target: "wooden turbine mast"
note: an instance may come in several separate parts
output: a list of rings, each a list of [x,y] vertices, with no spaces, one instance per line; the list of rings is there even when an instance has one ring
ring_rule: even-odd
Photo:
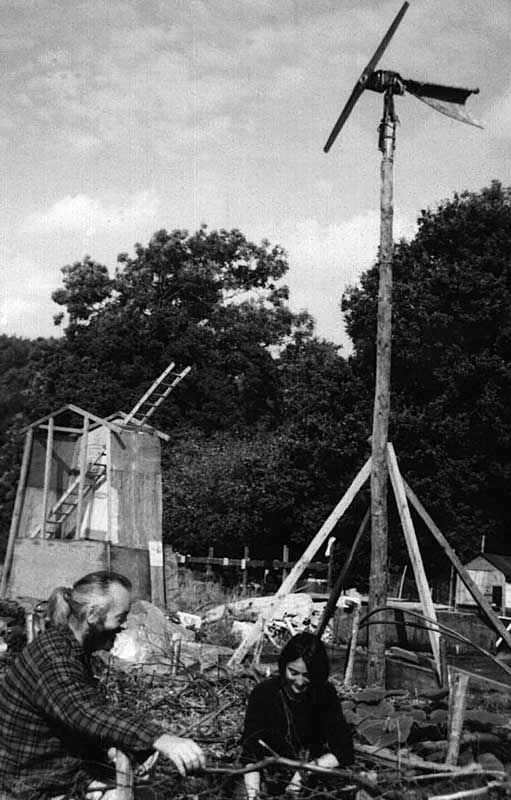
[[[356,84],[333,129],[323,150],[328,153],[363,92],[367,89],[383,94],[383,115],[379,126],[378,147],[382,154],[381,163],[379,277],[377,324],[376,370],[372,441],[371,478],[371,559],[369,593],[369,610],[386,606],[387,530],[387,444],[390,409],[391,336],[393,229],[393,162],[396,138],[397,119],[394,98],[407,92],[441,112],[456,119],[481,127],[469,117],[464,108],[465,100],[479,89],[466,89],[421,82],[402,78],[397,72],[375,69],[388,46],[409,6],[405,1]],[[368,682],[382,684],[384,680],[385,625],[383,621],[369,627]]]

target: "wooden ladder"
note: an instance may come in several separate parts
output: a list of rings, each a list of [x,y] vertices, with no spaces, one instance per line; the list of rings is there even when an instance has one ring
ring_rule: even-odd
[[[145,425],[150,418],[169,395],[172,391],[191,370],[190,365],[180,372],[173,372],[175,365],[173,361],[154,382],[147,391],[124,419],[124,423],[134,422],[139,425]]]
[[[78,475],[59,498],[49,512],[45,522],[45,529],[43,536],[47,534],[47,526],[52,526],[52,530],[48,532],[50,537],[56,534],[60,525],[66,520],[77,507],[80,490],[80,475]],[[87,466],[85,473],[85,478],[87,482],[83,484],[83,498],[91,491],[104,479],[106,472],[106,447],[104,447],[94,461],[90,462]],[[31,531],[30,537],[34,538],[40,534],[42,530],[42,525],[39,525]],[[77,528],[80,523],[77,519]]]

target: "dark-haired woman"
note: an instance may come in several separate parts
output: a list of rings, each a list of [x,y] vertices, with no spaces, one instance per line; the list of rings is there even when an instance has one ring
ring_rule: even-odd
[[[295,636],[285,645],[278,659],[279,674],[260,683],[253,690],[248,701],[244,727],[242,757],[246,764],[254,763],[270,755],[266,745],[281,756],[328,768],[350,765],[353,761],[353,745],[351,731],[344,717],[336,691],[329,681],[329,662],[323,642],[311,633],[303,632]],[[284,782],[268,779],[265,789],[266,794],[278,795],[282,792],[299,792],[302,784],[301,773],[297,771]],[[261,789],[261,777],[258,771],[245,773],[244,779],[247,799],[252,800],[258,797]]]

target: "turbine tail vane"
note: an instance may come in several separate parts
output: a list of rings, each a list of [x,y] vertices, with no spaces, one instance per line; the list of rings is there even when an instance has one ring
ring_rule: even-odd
[[[404,80],[403,83],[406,90],[417,99],[423,102],[437,111],[458,121],[481,128],[483,127],[479,122],[475,120],[465,108],[465,102],[471,94],[477,94],[480,89],[470,89],[426,83],[422,83],[412,80]]]

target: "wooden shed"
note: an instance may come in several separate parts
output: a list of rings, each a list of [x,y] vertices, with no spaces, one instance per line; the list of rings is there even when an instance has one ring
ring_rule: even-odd
[[[1,594],[22,597],[44,598],[58,585],[70,585],[87,572],[104,569],[122,572],[130,578],[139,597],[163,603],[162,504],[160,439],[168,440],[168,436],[146,424],[141,426],[131,417],[121,412],[109,418],[101,418],[77,406],[67,405],[27,426],[23,459],[2,579]]]
[[[465,565],[465,569],[480,591],[497,612],[503,614],[511,612],[511,556],[481,552],[478,556]],[[456,587],[456,604],[460,606],[476,606],[475,602],[458,576]]]

